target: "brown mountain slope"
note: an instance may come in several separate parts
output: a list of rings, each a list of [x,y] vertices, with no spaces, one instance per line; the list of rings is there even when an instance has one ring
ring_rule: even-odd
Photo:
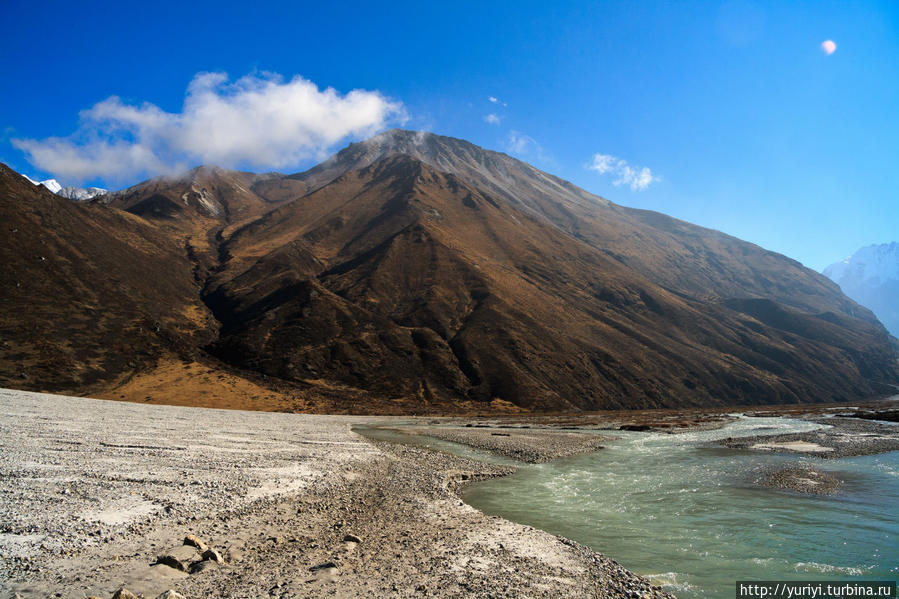
[[[223,169],[212,166],[200,166],[176,177],[157,177],[121,191],[100,197],[93,203],[111,206],[135,215],[154,225],[181,246],[195,265],[198,279],[204,279],[219,260],[218,250],[221,240],[236,228],[253,221],[287,199],[295,199],[290,184],[282,186],[287,192],[281,190],[278,183],[285,177],[274,173],[262,175]],[[267,189],[267,193],[253,191],[261,187]]]
[[[216,327],[200,299],[189,260],[171,239],[139,217],[103,206],[76,204],[33,184],[0,164],[0,219],[3,229],[0,239],[0,262],[4,265],[0,282],[0,385],[39,390],[74,390],[150,367],[165,352],[184,351],[210,340]]]
[[[286,379],[325,378],[390,396],[499,398],[537,409],[839,400],[878,393],[878,384],[897,378],[891,354],[879,325],[847,316],[807,314],[768,299],[717,300],[714,287],[704,298],[691,298],[660,285],[581,238],[565,233],[541,213],[486,192],[455,175],[441,173],[407,154],[390,152],[379,160],[342,175],[307,196],[279,208],[234,234],[225,245],[231,258],[219,275],[209,303],[225,326],[213,351],[230,362]],[[835,293],[834,309],[855,307]],[[814,289],[819,282],[805,274],[807,286]],[[786,265],[804,274],[796,263],[781,258]],[[751,253],[756,247],[733,240]]]
[[[704,228],[658,213],[619,206],[505,154],[486,150],[463,140],[420,132],[390,130],[365,141],[353,144],[314,168],[286,178],[301,181],[311,189],[320,188],[345,173],[363,168],[389,155],[405,155],[413,157],[441,172],[453,174],[507,205],[521,209],[603,252],[672,292],[706,300],[746,297],[770,298],[801,310],[821,311],[836,310],[874,322],[874,314],[845,297],[836,285],[823,276],[803,267],[796,261],[717,231]]]

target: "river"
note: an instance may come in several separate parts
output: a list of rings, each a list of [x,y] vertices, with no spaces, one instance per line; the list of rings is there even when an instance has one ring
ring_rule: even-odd
[[[599,452],[524,467],[513,475],[476,484],[468,489],[464,500],[483,511],[571,538],[609,556],[683,598],[733,597],[735,580],[846,580],[850,579],[891,580],[899,577],[899,452],[846,459],[825,460],[774,453],[761,453],[708,446],[708,441],[721,438],[811,430],[821,425],[787,418],[742,418],[717,430],[677,434],[621,432],[621,437]],[[846,481],[842,489],[832,496],[813,496],[759,487],[754,482],[764,469],[805,461]]]

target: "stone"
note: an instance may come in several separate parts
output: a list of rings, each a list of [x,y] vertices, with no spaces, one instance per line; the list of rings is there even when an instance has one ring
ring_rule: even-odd
[[[160,553],[171,556],[184,563],[189,563],[199,558],[200,554],[201,554],[195,546],[184,544],[182,545],[178,545],[161,550]]]
[[[169,589],[156,597],[156,599],[186,599],[184,596],[177,592],[172,589]]]
[[[344,542],[350,542],[359,544],[363,541],[357,536],[352,534],[346,534],[343,539]]]
[[[332,569],[337,570],[338,568],[337,564],[332,561],[328,561],[330,562],[325,562],[317,565],[310,568],[310,571],[315,572],[322,570],[328,570]]]
[[[156,561],[151,565],[164,565],[183,572],[188,570],[180,560],[173,556],[168,554],[164,554],[157,557]]]
[[[202,553],[209,549],[209,546],[203,541],[194,535],[189,533],[184,539],[183,544],[194,547]]]
[[[112,599],[139,599],[139,597],[125,588],[123,587],[118,590],[113,596]]]

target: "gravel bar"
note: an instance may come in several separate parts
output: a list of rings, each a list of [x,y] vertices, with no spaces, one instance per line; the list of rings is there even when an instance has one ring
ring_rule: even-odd
[[[875,454],[899,450],[899,426],[891,424],[853,418],[837,417],[823,418],[813,417],[809,420],[825,425],[825,428],[807,432],[766,436],[755,436],[723,439],[720,443],[728,447],[758,451],[778,451],[801,454],[830,459]]]
[[[615,438],[596,434],[555,430],[527,429],[507,427],[461,427],[457,428],[437,427],[412,427],[400,429],[405,433],[425,435],[448,441],[462,444],[527,463],[540,463],[563,457],[595,451],[603,448],[603,443]]]

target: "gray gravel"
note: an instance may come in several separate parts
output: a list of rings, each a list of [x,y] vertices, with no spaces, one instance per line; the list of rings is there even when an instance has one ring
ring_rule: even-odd
[[[841,488],[843,481],[828,473],[817,469],[807,464],[798,464],[798,465],[775,469],[766,472],[759,476],[756,483],[764,487],[785,490],[798,493],[818,495],[831,495]]]
[[[602,449],[604,443],[614,438],[593,433],[572,432],[547,429],[504,427],[431,427],[423,428],[403,428],[401,432],[424,435],[465,445],[528,463],[540,463],[563,457],[590,452]]]
[[[826,428],[800,433],[766,436],[756,436],[725,439],[719,442],[728,447],[761,451],[777,450],[808,455],[830,459],[882,453],[899,450],[899,426],[867,420],[839,417],[825,418],[813,417],[809,420],[829,426]],[[805,451],[783,447],[771,449],[772,444],[786,444],[804,441],[828,449],[824,451]]]
[[[470,481],[508,473],[509,467],[488,465],[414,447],[370,443],[350,431],[350,425],[372,418],[272,414],[131,404],[0,390],[0,597],[109,597],[122,587],[149,599],[173,588],[186,597],[382,597],[411,596],[534,597],[588,597],[667,596],[615,562],[571,541],[479,512],[460,501],[455,489]]]

